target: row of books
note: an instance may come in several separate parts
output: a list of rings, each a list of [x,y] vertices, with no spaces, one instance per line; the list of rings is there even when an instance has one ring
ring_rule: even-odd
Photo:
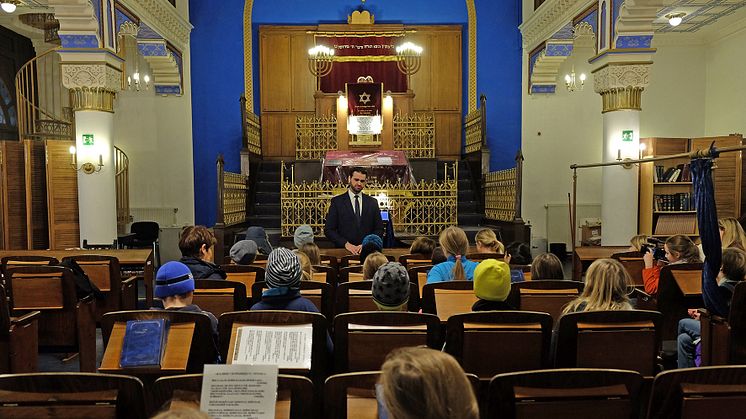
[[[658,217],[655,228],[654,235],[672,235],[679,234],[692,235],[697,234],[697,223],[695,214],[665,214]]]
[[[654,211],[695,211],[692,194],[688,192],[685,193],[665,194],[658,194],[654,195]]]
[[[675,167],[671,167],[667,169],[662,166],[655,166],[655,170],[653,174],[653,181],[657,183],[664,182],[692,182],[690,167],[690,163],[680,164]]]

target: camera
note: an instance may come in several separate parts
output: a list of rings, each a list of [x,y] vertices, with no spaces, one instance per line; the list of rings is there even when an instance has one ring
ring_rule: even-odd
[[[663,246],[663,242],[657,239],[649,238],[647,243],[641,246],[642,253],[652,252],[654,260],[666,260],[665,251],[662,246]]]

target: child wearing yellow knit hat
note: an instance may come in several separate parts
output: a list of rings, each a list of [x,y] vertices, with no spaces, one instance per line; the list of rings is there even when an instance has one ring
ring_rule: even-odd
[[[472,307],[472,311],[511,310],[515,309],[506,301],[511,289],[511,277],[509,265],[504,262],[493,259],[486,259],[477,266],[474,272],[474,290],[475,294],[479,299]]]

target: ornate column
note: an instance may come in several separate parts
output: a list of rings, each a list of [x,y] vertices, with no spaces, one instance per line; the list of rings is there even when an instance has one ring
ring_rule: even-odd
[[[607,162],[623,159],[636,159],[639,154],[639,134],[640,124],[639,115],[641,108],[641,94],[648,84],[652,62],[607,62],[594,70],[594,90],[601,95],[603,106],[603,156],[602,161]],[[631,237],[638,233],[638,171],[636,166],[611,166],[602,168],[602,245],[607,246],[627,245]]]
[[[69,89],[71,106],[75,115],[76,159],[76,170],[78,170],[78,194],[80,241],[86,240],[91,244],[111,244],[117,237],[116,200],[115,176],[113,156],[114,100],[117,92],[122,89],[122,60],[109,51],[101,49],[90,49],[83,52],[61,52],[63,85]]]

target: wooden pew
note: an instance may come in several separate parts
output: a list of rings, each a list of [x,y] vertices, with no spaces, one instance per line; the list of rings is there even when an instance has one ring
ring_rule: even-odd
[[[305,377],[279,374],[277,385],[277,401],[275,407],[275,417],[292,419],[315,418],[319,417],[319,401],[316,400],[312,381]],[[149,408],[149,414],[154,416],[160,409],[169,410],[185,402],[192,407],[198,408],[200,403],[203,374],[191,374],[157,378],[150,393]]]
[[[8,302],[4,286],[0,285],[0,374],[17,373],[27,373],[36,372],[38,368],[38,320],[41,315],[40,311],[31,311],[19,317],[11,317]]]
[[[661,270],[658,291],[658,295],[654,298],[656,309],[663,314],[662,337],[663,341],[676,340],[678,332],[678,323],[680,319],[689,317],[688,308],[698,308],[704,306],[701,293],[701,286],[702,264],[695,263],[693,264],[677,264],[665,266]]]
[[[713,314],[704,309],[700,309],[701,339],[701,356],[702,366],[746,364],[746,282],[741,281],[736,287],[731,302],[729,315],[727,319]]]
[[[96,359],[95,336],[95,310],[94,299],[92,295],[79,300],[71,270],[57,266],[23,266],[8,269],[7,285],[11,295],[10,304],[12,314],[21,316],[31,311],[40,311],[38,339],[39,347],[43,350],[55,352],[80,352],[80,371],[85,372],[95,372]]]
[[[195,280],[195,286],[193,304],[199,306],[202,310],[207,311],[218,317],[223,313],[228,312],[245,310],[249,309],[247,294],[244,283],[225,280]]]
[[[642,271],[644,268],[643,253],[635,251],[633,252],[622,252],[613,254],[611,258],[619,261],[627,271],[631,278],[635,287],[642,287],[644,290],[644,283],[642,275]]]
[[[565,306],[574,299],[582,292],[584,285],[582,282],[563,280],[540,280],[536,281],[527,281],[511,284],[511,290],[507,300],[509,304],[519,310],[549,313],[555,321],[560,317]]]
[[[65,257],[63,261],[70,259],[74,260],[86,274],[91,282],[102,292],[105,298],[96,300],[96,321],[100,322],[102,316],[107,312],[136,309],[137,300],[137,277],[133,276],[122,281],[119,261],[115,256],[93,255],[76,255]]]
[[[335,314],[366,311],[377,311],[378,308],[372,298],[372,281],[354,281],[339,284],[336,290]],[[421,301],[417,293],[416,284],[410,282],[410,295],[407,307],[407,311],[416,312],[420,310],[420,305]]]
[[[489,405],[486,417],[534,419],[545,418],[570,418],[583,419],[587,418],[622,419],[639,418],[641,399],[640,394],[644,379],[641,375],[632,371],[593,369],[555,369],[549,370],[520,372],[501,374],[494,377],[489,384]]]
[[[451,315],[471,312],[473,304],[479,299],[473,294],[473,281],[450,281],[427,284],[423,287],[422,308],[424,313],[436,314],[445,323]]]

